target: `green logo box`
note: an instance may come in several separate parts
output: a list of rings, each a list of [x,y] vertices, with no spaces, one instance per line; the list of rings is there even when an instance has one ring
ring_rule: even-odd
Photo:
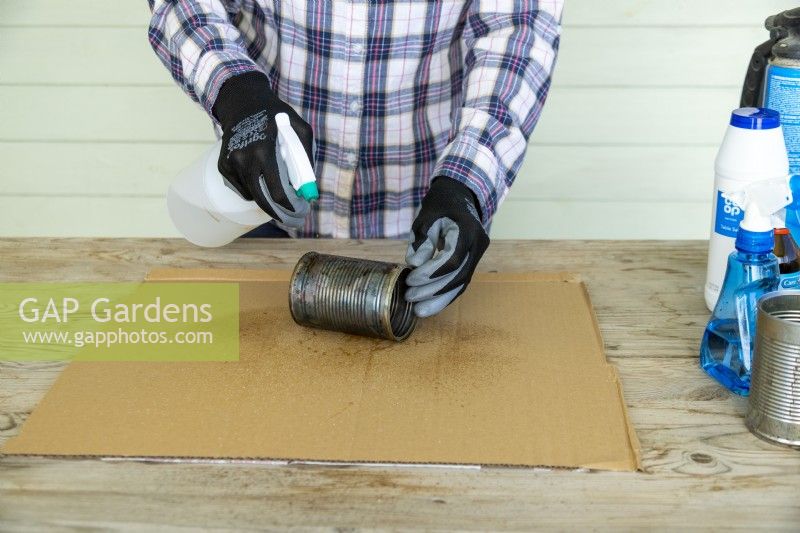
[[[239,356],[239,287],[237,283],[149,282],[145,283],[0,283],[0,360],[29,361],[76,360],[97,361],[236,361]]]

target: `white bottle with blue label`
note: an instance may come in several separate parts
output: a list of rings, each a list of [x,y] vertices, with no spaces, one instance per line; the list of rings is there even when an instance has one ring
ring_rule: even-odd
[[[789,177],[789,165],[787,152],[778,112],[764,108],[741,108],[733,112],[715,163],[715,180],[707,272],[704,294],[707,308],[714,310],[725,274],[728,256],[735,248],[735,240],[743,212],[735,203],[724,198],[722,194],[732,194],[757,181]],[[783,227],[785,214],[776,216],[775,226]]]

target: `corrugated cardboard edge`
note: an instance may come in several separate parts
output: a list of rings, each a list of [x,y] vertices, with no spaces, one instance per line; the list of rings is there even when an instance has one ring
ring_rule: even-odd
[[[270,466],[312,466],[389,468],[393,467],[414,468],[447,468],[471,470],[480,469],[520,469],[544,471],[567,471],[572,472],[589,471],[594,469],[612,472],[630,472],[634,470],[628,465],[622,465],[617,461],[592,463],[592,465],[568,466],[557,466],[542,464],[484,463],[454,463],[397,461],[393,462],[318,460],[312,459],[295,459],[243,457],[159,456],[72,454],[53,454],[17,453],[11,452],[0,456],[29,457],[57,459],[94,459],[112,462],[139,462],[159,464],[248,464]]]
[[[641,445],[631,421],[623,393],[622,385],[617,371],[613,364],[608,361],[605,351],[605,345],[594,308],[586,284],[578,278],[583,294],[589,310],[599,348],[600,355],[607,366],[614,382],[618,393],[618,398],[626,427],[630,449],[632,450],[634,464],[636,471],[642,471],[641,456]],[[600,463],[586,466],[589,468],[607,469],[607,465]]]
[[[579,471],[589,469],[599,469],[609,471],[621,471],[642,470],[640,444],[629,417],[617,371],[606,359],[603,340],[587,288],[579,275],[567,272],[534,272],[512,273],[489,272],[475,274],[474,279],[498,282],[511,281],[551,281],[580,284],[590,314],[603,363],[607,366],[610,377],[615,383],[626,427],[632,462],[622,464],[618,461],[598,462],[573,467],[542,465],[440,463],[394,462],[390,463],[325,461],[296,459],[235,457],[223,458],[149,456],[18,454],[12,453],[6,455],[63,458],[92,458],[113,461],[132,461],[157,463],[252,464],[277,465],[328,465],[332,466],[409,467],[492,468],[520,468],[544,470],[558,470]],[[147,274],[146,281],[180,281],[195,280],[229,282],[266,281],[287,281],[291,274],[291,270],[231,269],[197,269],[155,268]]]
[[[621,409],[624,417],[630,447],[633,453],[634,465],[637,471],[643,471],[641,460],[641,445],[632,423],[630,417],[624,397],[622,387],[617,370],[611,363],[607,363],[615,382]],[[596,468],[602,468],[600,465]]]

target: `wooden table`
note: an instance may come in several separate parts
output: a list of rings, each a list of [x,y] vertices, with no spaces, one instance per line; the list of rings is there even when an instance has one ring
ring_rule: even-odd
[[[700,526],[722,528],[730,526],[800,528],[800,452],[770,445],[752,436],[742,424],[745,401],[726,392],[701,372],[697,364],[698,343],[708,316],[702,296],[706,247],[705,242],[575,241],[499,241],[492,244],[480,267],[487,270],[570,270],[584,275],[599,319],[609,360],[619,369],[630,414],[642,444],[644,473],[619,473],[492,468],[478,471],[412,467],[399,468],[162,464],[6,457],[0,460],[0,530],[51,527],[140,529],[145,526],[178,527],[282,528],[292,526],[493,529],[647,527]],[[202,250],[176,240],[0,239],[0,281],[140,280],[151,266],[193,267],[291,268],[303,251],[312,249],[368,258],[401,260],[404,245],[396,241],[240,241],[222,250]],[[62,364],[0,363],[0,440],[14,436],[62,368]]]

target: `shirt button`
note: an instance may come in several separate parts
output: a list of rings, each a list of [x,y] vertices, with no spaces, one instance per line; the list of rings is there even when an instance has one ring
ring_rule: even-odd
[[[353,152],[348,152],[346,156],[346,161],[349,166],[354,167],[356,167],[355,166],[357,162],[357,155]]]
[[[363,51],[363,47],[361,44],[355,43],[351,45],[351,50],[352,54],[360,55]]]
[[[359,101],[355,100],[354,100],[350,102],[349,106],[349,110],[353,113],[357,113],[361,110],[361,105]]]

